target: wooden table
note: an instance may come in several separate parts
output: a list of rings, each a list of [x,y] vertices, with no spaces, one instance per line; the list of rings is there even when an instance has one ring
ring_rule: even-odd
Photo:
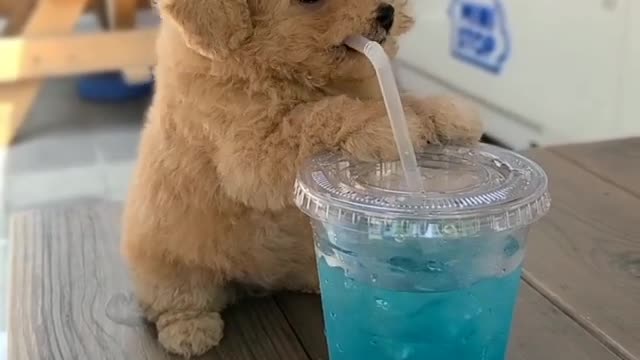
[[[533,228],[509,360],[640,360],[640,138],[621,141],[538,150],[528,153],[549,172],[554,203],[551,214]],[[164,353],[155,340],[153,330],[142,321],[131,293],[128,277],[118,252],[120,206],[116,204],[92,203],[69,207],[26,212],[13,218],[11,235],[12,263],[9,291],[10,315],[8,331],[9,359],[173,359]],[[201,359],[266,360],[327,359],[319,299],[314,296],[283,294],[271,298],[247,301],[224,313],[228,326],[223,344]]]

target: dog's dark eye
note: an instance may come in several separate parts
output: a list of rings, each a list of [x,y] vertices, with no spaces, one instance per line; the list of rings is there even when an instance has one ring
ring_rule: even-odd
[[[311,5],[314,4],[321,2],[323,0],[299,0],[300,3],[305,4]]]
[[[299,4],[307,9],[312,10],[317,10],[323,7],[323,6],[328,1],[324,0],[296,0]]]

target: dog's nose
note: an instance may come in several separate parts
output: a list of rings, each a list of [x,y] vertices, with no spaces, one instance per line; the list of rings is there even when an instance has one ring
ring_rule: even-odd
[[[392,27],[394,22],[395,14],[395,9],[392,5],[388,4],[381,4],[378,9],[376,19],[382,28],[383,27],[388,33]]]

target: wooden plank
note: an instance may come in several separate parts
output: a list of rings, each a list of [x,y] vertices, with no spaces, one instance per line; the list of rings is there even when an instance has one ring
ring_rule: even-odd
[[[0,17],[5,17],[9,15],[15,7],[17,3],[25,1],[26,0],[0,0]],[[89,0],[86,8],[86,12],[98,10],[102,4],[103,0]],[[137,5],[138,9],[147,9],[151,7],[151,0],[137,0]]]
[[[137,30],[45,37],[0,39],[0,51],[4,60],[0,63],[0,82],[13,82],[44,77],[63,76],[114,70],[118,70],[123,67],[138,66],[151,68],[155,63],[155,46],[156,30],[152,29]]]
[[[115,29],[127,29],[132,28],[136,25],[136,20],[137,0],[105,0],[111,2],[114,9],[114,17],[113,22]]]
[[[574,145],[558,147],[551,149],[552,152],[564,158],[568,159],[600,177],[612,183],[617,185],[640,198],[640,137],[590,144]]]
[[[0,147],[8,144],[12,141],[26,117],[31,106],[37,95],[40,85],[39,81],[34,81],[22,82],[9,85],[0,84]]]
[[[102,29],[107,30],[111,29],[111,20],[109,12],[109,7],[108,0],[98,0],[94,11],[98,20],[99,24],[101,25]]]
[[[289,293],[276,296],[276,301],[296,333],[311,360],[328,360],[328,354],[324,332],[324,325],[321,302],[319,296],[315,295]]]
[[[33,12],[22,33],[26,36],[51,35],[68,33],[72,31],[79,17],[85,8],[88,0],[39,0]],[[29,112],[30,108],[38,93],[41,86],[41,80],[31,80],[13,84],[0,84],[0,145],[8,145],[14,138]]]
[[[119,206],[96,203],[71,208],[53,209],[30,212],[14,217],[11,224],[12,256],[8,343],[10,360],[116,359],[165,360],[179,358],[167,355],[159,345],[150,326],[144,322],[132,294],[127,271],[119,255]],[[306,355],[286,320],[272,298],[247,301],[225,312],[226,334],[221,345],[200,359],[205,360],[256,360],[307,359]]]
[[[620,360],[616,356],[583,329],[555,307],[548,301],[526,284],[522,285],[508,360]],[[284,312],[310,356],[314,360],[328,360],[319,297],[310,295],[285,294],[277,297],[278,304]]]
[[[531,156],[541,164],[549,174],[553,205],[550,214],[534,227],[530,235],[526,278],[536,289],[545,295],[624,359],[640,359],[640,226],[640,200],[614,185],[597,177],[578,166],[546,150],[532,152]]]
[[[619,358],[577,324],[559,310],[527,284],[523,284],[515,320],[513,338],[510,345],[509,360],[515,360],[619,360]]]
[[[123,30],[134,28],[136,24],[137,0],[104,0],[111,15],[110,18],[110,29]],[[145,83],[151,81],[153,78],[152,70],[148,67],[136,67],[122,66],[122,74],[126,83],[131,84]],[[155,53],[155,50],[151,53]]]
[[[22,31],[28,20],[31,13],[35,7],[38,0],[22,0],[18,1],[14,1],[11,7],[7,10],[6,17],[7,23],[5,26],[3,33],[4,36],[14,36],[18,34]]]
[[[65,34],[73,30],[80,16],[86,8],[88,0],[38,0],[37,5],[28,21],[26,26],[21,35],[25,36]]]

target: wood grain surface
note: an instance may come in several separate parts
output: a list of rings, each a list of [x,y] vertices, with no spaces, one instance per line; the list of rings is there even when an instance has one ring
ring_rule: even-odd
[[[118,253],[120,207],[116,205],[93,205],[30,212],[13,218],[11,234],[13,253],[10,290],[9,360],[135,359],[164,360],[175,358],[166,354],[157,343],[152,327],[143,321],[131,292],[128,275]],[[221,345],[201,360],[254,360],[307,359],[306,355],[286,320],[273,300],[268,298],[243,303],[225,313],[226,336]]]
[[[606,175],[614,180],[605,180],[591,172],[600,172],[597,167],[590,172],[574,163],[591,164],[594,160],[576,158],[575,162],[563,159],[545,150],[532,152],[531,156],[541,164],[549,174],[553,205],[550,214],[531,230],[528,249],[525,278],[540,292],[546,296],[618,354],[627,359],[640,359],[640,199],[611,183],[624,181],[616,178],[615,173]],[[640,171],[640,166],[635,166],[635,172]],[[630,159],[618,159],[617,161],[630,161]],[[634,187],[640,190],[640,182]],[[619,149],[621,156],[626,152]],[[585,149],[583,153],[592,153]]]
[[[591,335],[558,309],[551,303],[527,284],[523,284],[520,294],[508,359],[513,360],[617,360],[620,358],[610,351],[601,343],[594,339]]]
[[[319,296],[315,295],[288,293],[276,296],[276,301],[301,342],[312,360],[328,360],[328,354],[324,332],[324,325],[321,302]]]
[[[631,161],[634,151],[615,149],[615,144],[596,144],[601,150],[565,148],[530,152],[530,156],[541,163],[550,176],[553,205],[551,213],[531,230],[524,283],[520,298],[509,360],[640,360],[640,198],[632,194],[640,185],[628,182],[638,174],[628,169],[615,176],[617,167],[603,153],[619,154],[618,162]],[[9,359],[117,359],[166,360],[175,358],[165,354],[156,341],[153,328],[142,320],[132,295],[127,272],[118,253],[120,205],[96,202],[28,212],[14,217],[11,223],[11,246],[12,252],[9,323]],[[275,297],[247,301],[225,312],[226,336],[222,345],[200,359],[209,360],[270,360],[327,359],[320,302],[317,296],[282,294]],[[628,146],[629,141],[622,141],[620,146]],[[612,147],[602,152],[602,146]]]
[[[575,163],[581,167],[635,195],[640,197],[640,138],[630,138],[628,139],[604,142],[585,145],[577,145],[565,146],[549,149],[554,153]]]

